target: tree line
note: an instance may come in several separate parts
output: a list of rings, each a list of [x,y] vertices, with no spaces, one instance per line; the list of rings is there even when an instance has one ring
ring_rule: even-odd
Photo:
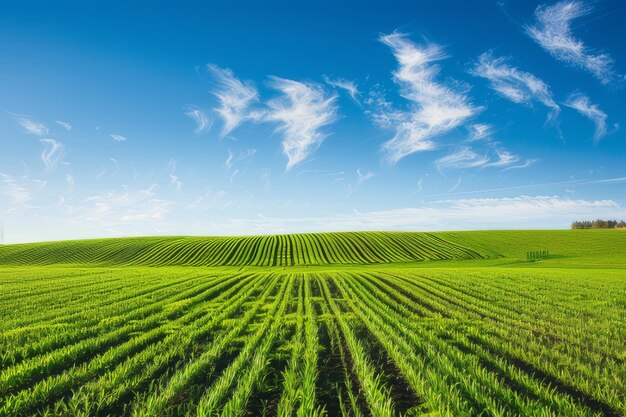
[[[626,222],[623,220],[619,221],[615,220],[606,220],[599,219],[592,221],[587,220],[585,221],[574,221],[571,226],[572,229],[603,229],[622,228],[626,228]]]

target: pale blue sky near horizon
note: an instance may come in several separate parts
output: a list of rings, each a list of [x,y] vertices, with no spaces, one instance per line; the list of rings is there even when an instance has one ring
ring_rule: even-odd
[[[625,134],[626,6],[616,0],[543,2],[463,1],[315,2],[148,2],[88,4],[84,2],[11,1],[0,4],[0,218],[4,243],[80,238],[149,235],[217,235],[349,230],[443,230],[564,228],[577,219],[626,218],[626,139]]]

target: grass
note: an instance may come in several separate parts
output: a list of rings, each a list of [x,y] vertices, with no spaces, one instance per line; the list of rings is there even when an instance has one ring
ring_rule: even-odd
[[[225,238],[175,237],[91,240],[0,246],[0,416],[236,416],[253,415],[306,416],[626,416],[626,232],[610,230],[508,231],[425,233],[341,233]],[[527,263],[527,251],[548,250],[549,258]]]

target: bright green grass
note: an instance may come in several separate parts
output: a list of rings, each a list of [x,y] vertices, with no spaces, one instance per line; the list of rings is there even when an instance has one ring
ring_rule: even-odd
[[[236,237],[162,237],[103,239],[11,245],[0,245],[0,265],[44,265],[49,264],[94,265],[142,265],[159,266],[172,265],[205,266],[243,265],[270,266],[369,264],[418,262],[433,260],[464,260],[494,258],[525,261],[527,251],[549,250],[550,262],[560,264],[566,263],[607,264],[626,266],[626,232],[619,230],[576,230],[554,231],[488,231],[421,233],[384,232],[330,233]]]
[[[516,231],[425,233],[358,233],[228,238],[155,238],[115,239],[0,246],[0,416],[162,416],[249,415],[294,416],[626,416],[626,231]],[[525,262],[527,250],[547,250],[555,257],[537,262]]]
[[[434,260],[482,258],[486,256],[444,236],[428,233],[387,233],[366,232],[362,233],[332,233],[239,237],[175,237],[108,239],[54,242],[4,246],[0,246],[0,264],[12,265],[57,264],[144,265],[158,266],[171,265],[206,266],[241,265],[272,266],[391,263]]]

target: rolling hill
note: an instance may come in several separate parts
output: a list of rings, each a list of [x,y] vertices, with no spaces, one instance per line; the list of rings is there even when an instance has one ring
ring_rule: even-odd
[[[549,250],[552,262],[582,261],[613,264],[626,262],[626,232],[615,230],[539,230],[535,231],[485,231],[428,233],[416,232],[357,232],[228,237],[151,237],[99,239],[4,245],[0,246],[0,265],[40,265],[63,264],[80,265],[215,266],[279,266],[373,264],[406,263],[439,260],[476,260],[490,258],[506,258],[524,260],[528,251]]]

